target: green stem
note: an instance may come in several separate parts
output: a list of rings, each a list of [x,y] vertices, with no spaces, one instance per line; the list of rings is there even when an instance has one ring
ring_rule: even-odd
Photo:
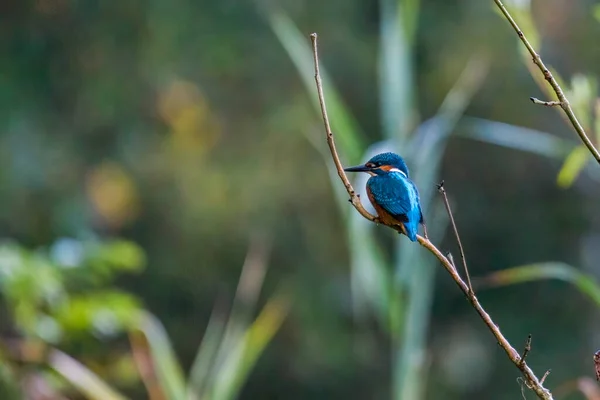
[[[407,399],[421,399],[425,397],[423,392],[425,379],[426,344],[435,273],[435,267],[429,262],[422,262],[422,257],[416,257],[412,256],[418,248],[411,249],[407,246],[401,246],[404,253],[409,250],[411,254],[407,257],[401,257],[399,261],[402,265],[409,265],[414,269],[409,277],[407,291],[407,305],[402,336],[394,347],[394,371],[393,398],[398,400]],[[406,238],[400,237],[399,239],[407,242]]]

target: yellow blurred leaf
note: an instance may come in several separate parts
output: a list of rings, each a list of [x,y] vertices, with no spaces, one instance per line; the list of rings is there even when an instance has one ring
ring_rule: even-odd
[[[584,129],[588,132],[592,127],[592,108],[591,106],[596,98],[598,85],[596,79],[592,76],[580,74],[574,74],[571,80],[571,85],[565,90],[565,94]]]
[[[289,298],[280,295],[269,300],[247,333],[247,344],[251,350],[262,350],[275,334],[278,330],[286,317],[289,309]],[[253,354],[255,351],[251,351]]]
[[[592,10],[592,14],[596,20],[600,22],[600,4],[597,4],[593,6]]]
[[[269,299],[254,322],[246,329],[243,336],[237,344],[230,349],[227,358],[221,366],[212,394],[213,398],[224,399],[236,399],[250,372],[265,349],[282,325],[288,313],[291,299],[287,295],[278,294]]]
[[[195,103],[202,97],[198,88],[193,83],[181,80],[176,80],[170,85],[164,91],[160,93],[158,101],[158,109],[161,116],[167,123],[170,123],[177,118],[181,109]]]
[[[578,146],[567,156],[557,177],[557,182],[558,186],[565,189],[570,187],[583,169],[589,157],[589,154],[587,150],[584,146]]]
[[[182,80],[175,80],[159,95],[157,107],[160,114],[170,128],[170,135],[171,144],[177,156],[181,153],[192,153],[196,155],[200,152],[205,152],[214,146],[219,135],[220,128],[210,110],[209,104],[199,89],[194,83]]]
[[[95,210],[105,223],[112,228],[119,228],[135,219],[139,213],[140,207],[137,189],[132,179],[118,164],[111,162],[106,162],[93,169],[89,175],[87,181],[87,194]]]
[[[596,305],[600,306],[600,286],[592,276],[583,273],[571,266],[560,262],[547,262],[513,267],[495,272],[479,280],[479,284],[495,287],[505,286],[528,282],[532,282],[541,280],[554,279],[570,283],[575,287],[583,294],[589,297]]]

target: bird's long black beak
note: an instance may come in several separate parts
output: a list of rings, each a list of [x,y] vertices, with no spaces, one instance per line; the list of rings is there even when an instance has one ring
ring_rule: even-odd
[[[364,165],[358,165],[360,166],[356,166],[345,168],[344,171],[349,172],[366,172],[371,171],[372,168],[367,167]]]

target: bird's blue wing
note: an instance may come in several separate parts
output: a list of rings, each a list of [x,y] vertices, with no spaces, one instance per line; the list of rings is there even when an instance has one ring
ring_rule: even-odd
[[[369,189],[374,200],[388,213],[402,221],[417,219],[416,222],[420,222],[421,215],[419,201],[419,196],[416,188],[410,180],[402,176],[396,176],[396,174],[389,174],[386,176],[378,176],[371,178],[368,182]]]

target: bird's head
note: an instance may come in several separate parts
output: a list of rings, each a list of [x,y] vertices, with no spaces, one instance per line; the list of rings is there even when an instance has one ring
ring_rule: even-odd
[[[377,155],[373,157],[363,165],[345,168],[344,170],[348,172],[366,172],[373,176],[378,175],[384,175],[395,172],[403,174],[407,178],[409,174],[408,168],[403,158],[396,154],[391,152],[385,152]]]

